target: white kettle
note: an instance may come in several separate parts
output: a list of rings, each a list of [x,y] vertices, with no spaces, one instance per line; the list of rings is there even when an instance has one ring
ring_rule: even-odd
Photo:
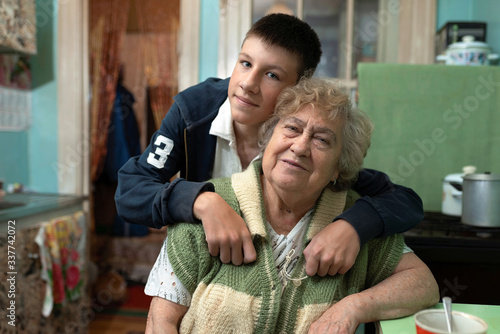
[[[476,166],[464,166],[462,169],[463,173],[458,173],[450,174],[445,177],[443,181],[442,200],[442,213],[446,215],[461,217],[462,213],[462,198],[463,178],[465,174],[473,174],[476,170]]]

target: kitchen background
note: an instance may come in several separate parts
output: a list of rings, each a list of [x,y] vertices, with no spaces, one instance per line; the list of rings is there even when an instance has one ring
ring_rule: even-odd
[[[61,32],[58,28],[58,17],[66,5],[56,0],[37,0],[37,35],[38,53],[30,57],[32,81],[31,96],[31,125],[20,131],[0,131],[0,178],[4,180],[4,185],[18,183],[34,191],[52,193],[83,193],[86,186],[80,181],[82,172],[74,170],[82,167],[88,154],[88,135],[81,133],[81,125],[86,121],[82,114],[61,130],[61,114],[73,114],[71,110],[62,109],[59,103],[64,97],[64,89],[76,91],[82,83],[74,82],[73,87],[58,88],[61,68],[58,64],[58,50],[63,47],[57,39]],[[478,151],[466,161],[453,158],[461,155],[465,147],[472,147],[480,142],[494,150],[498,143],[498,133],[486,133],[480,129],[474,134],[467,134],[464,126],[459,133],[464,135],[461,142],[449,140],[439,145],[447,155],[433,154],[436,160],[426,156],[424,162],[406,166],[407,170],[398,172],[396,164],[405,164],[404,159],[409,163],[411,150],[419,149],[413,141],[418,138],[407,137],[406,150],[389,152],[402,158],[383,165],[379,160],[367,158],[367,167],[376,167],[389,173],[396,182],[415,188],[423,199],[426,210],[439,210],[441,202],[440,195],[442,178],[449,173],[460,172],[463,165],[480,163],[479,170],[500,170],[498,156],[491,151]],[[439,0],[437,3],[435,27],[440,27],[449,21],[478,21],[487,23],[487,43],[494,52],[500,52],[500,18],[497,14],[500,4],[494,0]],[[218,52],[219,2],[211,0],[200,1],[199,43],[198,54],[192,58],[198,60],[198,76],[195,80],[200,81],[211,76],[217,76]],[[415,121],[391,123],[391,128],[397,127],[395,134],[415,134]],[[426,170],[427,177],[413,180],[404,173],[412,171]],[[65,143],[65,132],[80,132],[82,139]],[[491,96],[496,102],[491,102],[491,108],[498,110],[498,93]],[[421,127],[433,127],[432,119],[428,119]],[[380,147],[375,140],[372,150],[372,156]],[[379,134],[385,132],[384,125],[378,125],[377,130]],[[453,106],[439,105],[440,111]],[[467,122],[484,118],[472,116]],[[404,92],[400,90],[401,95],[416,93],[411,91]],[[486,156],[490,156],[490,160],[482,160]],[[427,131],[421,135],[430,136]],[[464,96],[456,96],[460,101]],[[422,118],[427,119],[426,115],[422,113]],[[497,138],[488,138],[491,134]],[[146,139],[142,137],[142,146]],[[419,87],[407,87],[413,89]]]
[[[434,38],[437,30],[447,22],[477,21],[487,23],[486,42],[495,53],[500,53],[500,2],[493,0],[308,0],[298,1],[286,0],[275,4],[311,20],[324,45],[325,59],[317,70],[320,75],[343,78],[352,90],[353,100],[373,118],[376,128],[365,166],[385,171],[394,182],[411,187],[422,197],[425,211],[440,212],[442,200],[442,182],[445,175],[461,172],[464,165],[476,165],[479,171],[500,172],[500,87],[500,66],[453,66],[435,65]],[[14,184],[22,185],[24,190],[44,194],[68,194],[91,198],[83,209],[88,212],[90,231],[108,235],[114,219],[113,186],[99,179],[92,182],[90,143],[96,135],[89,114],[95,108],[96,86],[89,85],[92,66],[90,55],[96,53],[95,30],[106,29],[106,24],[90,20],[96,17],[105,1],[76,1],[36,0],[36,54],[21,58],[19,63],[8,65],[12,68],[30,68],[14,82],[22,92],[13,103],[24,108],[22,121],[13,124],[6,121],[5,110],[0,110],[0,179],[5,189]],[[179,75],[170,73],[175,82],[168,82],[168,95],[212,76],[224,77],[230,75],[243,35],[253,20],[266,13],[270,2],[257,0],[181,0],[167,15],[179,32],[173,37],[166,32],[152,39],[147,35],[166,22],[156,21],[145,4],[166,4],[160,0],[131,0],[115,5],[116,17],[127,24],[119,53],[124,71],[124,84],[134,95],[140,147],[144,149],[155,126],[155,103],[161,95],[152,88],[163,69],[154,66],[163,57],[175,58],[176,52],[180,54],[178,61]],[[407,236],[408,244],[427,260],[444,293],[449,281],[457,282],[469,289],[452,292],[465,301],[499,303],[498,291],[476,290],[487,285],[484,279],[498,277],[499,232],[441,230],[448,221],[438,221],[439,231],[416,230],[417,237]],[[92,255],[112,256],[108,260],[128,278],[139,281],[144,280],[161,244],[163,234],[150,234],[148,241],[135,239],[124,241],[104,239],[108,249],[98,242],[91,245]],[[353,16],[356,22],[352,32],[360,44],[350,44],[352,57],[337,57],[338,48]],[[144,48],[159,44],[174,45],[166,52],[141,54]],[[32,242],[36,229],[17,239]],[[468,280],[464,271],[471,273],[483,282]],[[429,239],[429,233],[439,237],[444,233],[449,239]],[[349,14],[347,3],[355,3],[354,13]],[[381,21],[380,12],[392,14]],[[297,2],[304,4],[302,9],[294,10]],[[85,274],[96,275],[88,267]],[[37,223],[48,217],[37,217]],[[143,263],[133,262],[140,257]],[[372,30],[375,21],[377,33]],[[336,38],[338,46],[330,41]]]

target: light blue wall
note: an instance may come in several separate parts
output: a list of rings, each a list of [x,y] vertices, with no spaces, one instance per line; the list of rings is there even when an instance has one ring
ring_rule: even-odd
[[[7,189],[7,184],[19,183],[27,185],[29,183],[28,166],[28,136],[26,131],[20,132],[16,132],[0,131],[0,179],[3,179],[4,183],[4,189]]]
[[[439,29],[448,21],[472,21],[472,16],[471,18],[473,1],[469,0],[438,0],[437,17],[437,29]]]
[[[52,166],[53,162],[57,161],[58,153],[58,132],[57,75],[56,71],[57,67],[57,0],[37,0],[37,36],[38,54],[32,58],[33,82],[33,106],[32,110],[33,122],[29,131],[28,142],[28,161],[30,180],[30,187],[34,190],[40,192],[56,193],[58,189],[58,182],[57,175]]]
[[[200,41],[199,68],[199,82],[203,81],[209,77],[217,77],[218,40],[219,28],[219,1],[211,0],[202,0],[201,3]]]
[[[51,165],[53,161],[57,161],[58,134],[57,111],[57,83],[56,79],[57,47],[57,0],[36,0],[37,20],[37,55],[31,57],[32,81],[32,125],[27,131],[17,132],[0,132],[0,178],[4,179],[6,185],[16,183],[20,183],[33,190],[40,192],[55,193],[58,189],[58,183],[57,176]]]
[[[57,0],[36,0],[37,55],[31,56],[30,60],[32,75],[32,121],[31,126],[28,130],[19,132],[0,132],[0,178],[4,179],[5,185],[19,183],[31,189],[42,192],[57,192],[57,176],[50,169],[51,161],[55,161],[57,157],[57,86],[55,68],[56,59],[57,23]]]
[[[488,45],[492,48],[494,53],[500,54],[500,1],[496,0],[476,0],[473,13],[473,20],[484,20],[487,24],[487,34],[486,41]]]
[[[500,1],[496,0],[438,0],[437,17],[437,29],[440,29],[447,21],[478,21],[487,23],[487,31],[486,42],[492,49],[494,53],[500,53]]]

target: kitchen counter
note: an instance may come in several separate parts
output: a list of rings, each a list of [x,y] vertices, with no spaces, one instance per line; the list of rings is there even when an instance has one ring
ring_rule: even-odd
[[[42,221],[55,215],[62,215],[81,210],[83,202],[86,198],[82,196],[51,194],[35,193],[8,193],[0,202],[0,226],[7,225],[9,220],[16,220],[16,229],[20,229]],[[1,228],[0,233],[6,232],[6,228]]]
[[[15,193],[6,195],[0,202],[0,251],[8,256],[0,257],[0,266],[5,269],[0,274],[0,291],[15,291],[10,294],[0,294],[0,305],[15,305],[15,310],[9,309],[8,320],[13,311],[15,315],[15,328],[3,320],[0,324],[0,333],[64,333],[71,327],[71,332],[86,333],[90,318],[80,316],[92,312],[90,296],[86,293],[89,289],[88,272],[89,255],[88,228],[88,219],[84,211],[85,197],[66,195],[31,193]],[[45,287],[57,286],[67,297],[62,307],[56,306],[47,318],[41,312],[54,301],[46,298]],[[63,279],[70,269],[77,280],[80,292],[71,291],[71,299],[68,289],[64,290],[64,286],[70,284]],[[62,261],[65,250],[76,256],[69,262]],[[55,284],[57,279],[60,284]]]

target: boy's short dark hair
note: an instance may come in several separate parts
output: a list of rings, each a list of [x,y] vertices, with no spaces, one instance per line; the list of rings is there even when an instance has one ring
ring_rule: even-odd
[[[312,77],[321,57],[322,52],[321,45],[317,34],[307,23],[294,16],[283,14],[269,14],[255,22],[245,36],[245,40],[250,37],[254,36],[262,39],[266,44],[281,47],[293,54],[298,56],[302,66],[298,70],[298,78],[305,76]]]

